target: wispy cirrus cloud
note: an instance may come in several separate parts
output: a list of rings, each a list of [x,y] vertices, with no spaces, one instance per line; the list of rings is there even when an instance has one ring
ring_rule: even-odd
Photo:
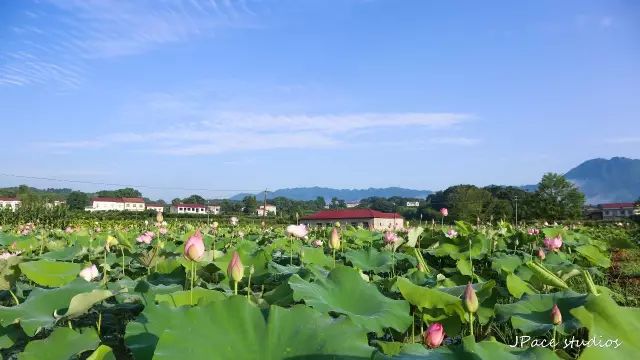
[[[131,1],[101,0],[90,1],[80,0],[46,0],[33,4],[33,9],[23,11],[20,23],[10,26],[11,39],[0,45],[0,86],[22,86],[44,84],[73,88],[78,87],[94,59],[125,56],[147,52],[169,44],[188,41],[192,39],[211,36],[221,29],[256,27],[256,15],[249,0],[153,0]]]

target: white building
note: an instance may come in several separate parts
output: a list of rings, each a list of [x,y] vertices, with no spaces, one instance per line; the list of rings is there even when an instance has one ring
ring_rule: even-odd
[[[324,210],[308,216],[302,217],[299,221],[305,225],[326,226],[334,226],[337,221],[342,225],[351,225],[355,227],[360,226],[370,229],[383,231],[386,230],[402,229],[404,225],[404,219],[400,214],[394,213],[385,213],[380,211],[369,209],[342,209],[338,210]]]
[[[157,213],[161,213],[164,212],[164,205],[155,203],[147,203],[146,205],[146,209],[156,211]]]
[[[260,205],[256,210],[257,215],[260,216],[265,216],[270,214],[275,215],[276,215],[277,211],[277,209],[275,205],[271,205],[267,204],[266,207],[266,215],[265,212],[265,207],[264,205]]]
[[[208,213],[213,215],[217,215],[221,213],[221,206],[219,205],[207,205],[207,211]]]
[[[353,201],[349,202],[346,202],[346,207],[349,208],[356,208],[359,204],[360,206],[360,201]]]
[[[605,220],[618,220],[623,218],[627,218],[637,214],[640,215],[640,207],[636,207],[634,203],[630,202],[624,203],[613,203],[601,204],[597,206],[602,210],[602,218]]]
[[[0,197],[0,208],[10,207],[14,212],[21,204],[21,201],[17,198],[13,197]]]
[[[408,201],[407,203],[406,201],[406,206],[409,207],[418,207],[420,206],[420,202],[418,201]]]
[[[207,208],[205,205],[197,204],[175,204],[170,207],[170,213],[187,214],[206,214]]]
[[[140,198],[116,198],[102,197],[92,198],[92,206],[84,209],[87,211],[145,211],[145,206],[144,199]]]

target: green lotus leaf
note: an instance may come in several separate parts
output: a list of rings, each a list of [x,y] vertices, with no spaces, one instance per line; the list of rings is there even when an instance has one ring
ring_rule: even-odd
[[[385,251],[380,252],[371,246],[369,249],[348,250],[344,255],[347,260],[355,267],[364,271],[372,271],[376,273],[383,273],[390,272],[393,259],[391,252]]]
[[[95,349],[100,344],[100,339],[94,329],[86,329],[82,334],[66,327],[58,327],[48,337],[42,340],[37,340],[29,342],[23,352],[18,355],[18,360],[26,360],[57,359],[69,359],[83,352]]]
[[[112,350],[109,346],[105,345],[100,345],[91,355],[87,357],[87,360],[116,360],[116,358]]]
[[[374,349],[368,346],[366,332],[347,318],[335,319],[302,305],[287,309],[271,306],[266,314],[243,297],[235,296],[228,299],[200,306],[174,308],[162,303],[145,310],[138,319],[127,327],[127,343],[132,350],[136,359],[174,359],[178,358],[191,359],[255,359],[258,354],[260,359],[300,358],[305,357],[370,358]],[[146,351],[141,351],[141,335],[157,343],[147,343]]]
[[[356,270],[342,266],[338,266],[325,278],[319,277],[313,282],[304,281],[299,275],[293,275],[289,280],[289,284],[294,293],[295,301],[304,300],[306,304],[323,313],[332,312],[343,314],[347,316],[355,323],[369,331],[374,331],[378,334],[382,333],[383,329],[389,327],[399,331],[404,331],[412,322],[409,312],[409,304],[403,300],[393,300],[380,293],[375,285],[365,282]]]
[[[582,325],[589,330],[589,339],[596,338],[602,346],[589,346],[581,353],[580,360],[618,359],[625,360],[636,358],[640,352],[640,343],[637,338],[640,333],[640,308],[619,307],[606,293],[598,296],[590,295],[584,305],[570,310],[571,315],[578,319]],[[610,339],[610,346],[605,346]],[[616,339],[619,343],[613,343]]]
[[[593,245],[582,245],[584,246],[579,246],[574,249],[590,262],[595,265],[602,267],[607,268],[611,266],[611,261],[608,256],[605,256],[601,250],[597,247]]]
[[[16,343],[21,342],[27,339],[26,335],[22,329],[19,324],[11,324],[5,327],[0,326],[0,349],[6,349],[11,347],[15,345]]]
[[[408,344],[404,346],[399,354],[385,359],[402,360],[477,360],[483,359],[500,360],[538,359],[545,360],[558,360],[559,358],[549,349],[541,347],[533,347],[524,349],[511,347],[507,345],[494,341],[484,341],[476,343],[472,337],[468,336],[462,339],[461,345],[449,346],[444,346],[434,349],[428,349],[424,346],[420,344]]]
[[[408,239],[405,245],[406,246],[411,247],[415,247],[420,236],[424,231],[424,228],[420,227],[414,227],[409,229],[407,236]]]
[[[191,294],[190,290],[183,290],[167,294],[158,294],[154,297],[156,302],[164,302],[174,307],[177,307],[187,305],[192,305],[191,300]],[[201,288],[196,286],[193,290],[193,305],[198,304],[203,305],[211,302],[225,299],[226,295],[219,291]]]
[[[322,248],[302,247],[299,253],[303,254],[303,260],[304,264],[315,264],[320,266],[329,268],[333,267],[333,259],[330,257],[324,254],[324,250]]]
[[[460,273],[461,274],[467,276],[472,276],[472,266],[468,258],[459,258],[456,263],[456,267]]]
[[[85,252],[81,246],[75,245],[65,247],[59,250],[55,251],[51,251],[44,254],[39,258],[41,259],[51,260],[58,261],[68,261],[72,260],[77,256]]]
[[[82,279],[77,279],[71,283],[59,288],[51,289],[43,289],[37,288],[32,291],[24,302],[18,305],[10,307],[4,307],[0,306],[0,323],[3,327],[18,321],[27,335],[34,336],[40,328],[53,326],[55,319],[53,315],[55,310],[68,306],[71,300],[75,295],[93,290],[97,285],[87,282]]]
[[[20,269],[27,278],[42,286],[55,287],[64,286],[77,278],[81,268],[81,264],[66,262],[60,262],[44,260],[37,261],[25,262],[19,264]]]
[[[509,274],[506,279],[506,283],[509,293],[515,297],[515,298],[520,299],[523,294],[536,294],[537,292],[532,286],[518,276],[514,274]]]
[[[58,319],[72,319],[85,314],[94,305],[115,295],[111,290],[95,289],[90,292],[75,295],[71,300],[66,311],[58,312],[59,311],[54,312],[54,316]]]
[[[22,260],[22,256],[13,256],[6,259],[0,261],[0,290],[7,290],[11,289],[11,285],[19,278],[19,271],[16,271],[16,267]]]
[[[551,310],[554,304],[557,304],[561,312],[563,320],[562,324],[557,326],[557,330],[563,334],[567,334],[579,328],[581,324],[575,317],[571,315],[570,310],[581,306],[586,302],[587,295],[582,295],[569,290],[548,294],[541,294],[525,295],[520,301],[510,304],[500,304],[496,305],[497,320],[501,322],[511,319],[511,323],[513,327],[520,330],[524,333],[530,335],[543,335],[553,328],[551,320]]]
[[[514,272],[517,268],[523,264],[522,258],[516,255],[512,255],[500,254],[492,259],[492,269],[498,272],[503,272],[509,274]]]

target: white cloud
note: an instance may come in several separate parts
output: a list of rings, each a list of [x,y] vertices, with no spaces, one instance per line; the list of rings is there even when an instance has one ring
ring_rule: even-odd
[[[78,87],[92,59],[125,56],[147,52],[167,44],[183,42],[196,38],[212,36],[220,29],[255,27],[256,16],[250,5],[243,0],[142,0],[138,1],[84,0],[46,0],[37,4],[37,10],[25,12],[20,25],[11,27],[13,34],[11,41],[6,43],[4,53],[0,52],[0,85],[17,86],[44,84],[73,88]],[[48,17],[46,22],[41,21],[41,17]]]
[[[640,137],[620,137],[616,138],[610,138],[605,141],[606,143],[615,144],[633,144],[640,143]]]
[[[458,145],[461,146],[471,146],[479,144],[482,140],[477,138],[459,137],[442,137],[440,138],[434,138],[430,140],[432,143],[437,144]]]

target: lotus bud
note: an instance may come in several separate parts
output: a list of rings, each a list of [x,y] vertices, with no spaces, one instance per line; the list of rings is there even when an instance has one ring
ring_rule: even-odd
[[[218,222],[215,222],[215,220],[212,224],[212,228],[215,229],[217,229],[219,226]]]
[[[478,309],[479,305],[478,303],[478,299],[475,291],[473,287],[472,286],[471,282],[469,282],[466,287],[464,293],[464,303],[466,308],[469,313],[475,313]]]
[[[336,221],[334,225],[336,228],[340,228],[341,227],[341,223],[338,221]]]
[[[423,336],[425,345],[426,345],[430,348],[436,348],[440,346],[444,340],[445,334],[442,324],[438,323],[433,323],[428,327]]]
[[[554,305],[551,311],[551,315],[552,323],[555,325],[560,325],[562,322],[562,316],[557,304],[554,304]]]
[[[446,208],[442,208],[441,207],[440,212],[443,217],[447,217],[448,215],[448,209]]]
[[[162,212],[158,212],[156,216],[156,220],[158,223],[162,223],[164,219],[163,216]]]
[[[539,247],[537,255],[541,262],[542,261],[544,260],[546,256],[544,251],[541,247],[540,249]]]
[[[240,282],[244,276],[244,267],[238,254],[236,250],[233,254],[227,270],[228,276],[236,282]]]
[[[197,231],[189,238],[185,244],[184,255],[186,258],[192,261],[198,261],[204,255],[205,251],[205,246],[203,240],[202,235],[199,230],[195,230]]]
[[[334,227],[332,230],[329,243],[329,247],[336,250],[340,249],[341,243],[340,236],[338,230]]]

